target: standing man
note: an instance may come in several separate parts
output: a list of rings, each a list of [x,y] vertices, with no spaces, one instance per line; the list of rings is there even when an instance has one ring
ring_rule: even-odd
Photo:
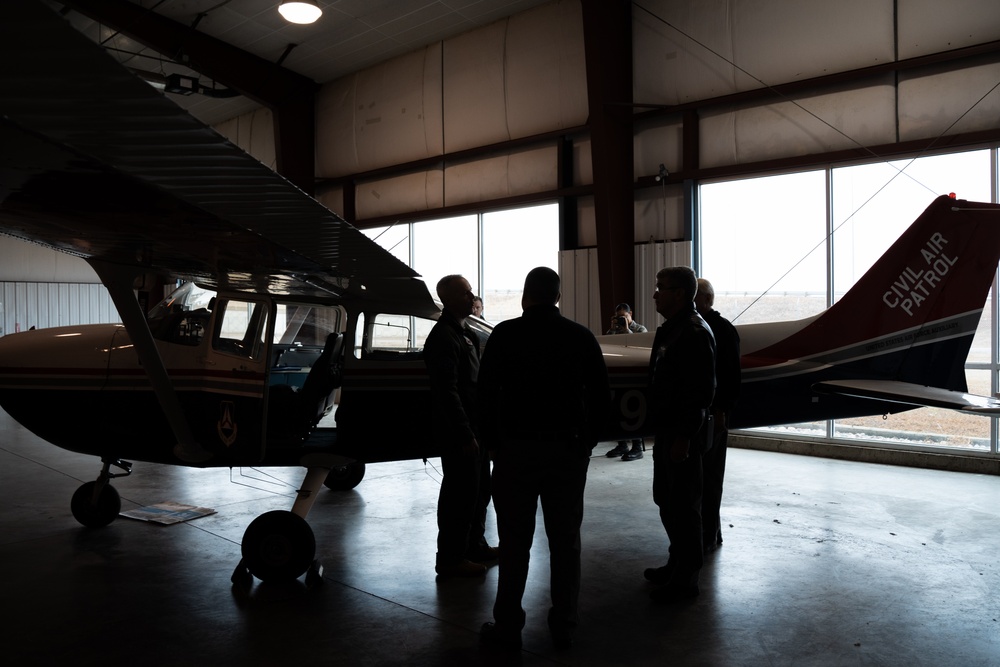
[[[669,267],[657,272],[654,299],[657,311],[667,320],[657,329],[651,352],[649,406],[655,434],[654,449],[653,500],[659,508],[660,517],[669,539],[669,556],[666,566],[645,569],[644,576],[658,586],[649,593],[654,601],[665,602],[696,597],[699,593],[698,578],[703,562],[701,507],[702,497],[702,455],[704,448],[706,418],[715,390],[715,342],[710,328],[696,311],[694,301],[698,281],[689,267]]]
[[[435,435],[442,447],[441,459],[443,472],[438,505],[438,529],[436,572],[442,576],[482,576],[486,571],[485,562],[496,560],[497,550],[486,543],[485,536],[486,509],[490,499],[489,459],[477,441],[476,414],[476,398],[480,351],[478,337],[465,322],[472,312],[474,295],[468,281],[460,275],[447,275],[439,281],[436,289],[443,306],[442,313],[426,339],[424,354],[429,375]]]
[[[703,541],[705,553],[715,550],[722,543],[720,512],[726,463],[729,415],[736,404],[739,395],[741,378],[740,351],[740,340],[736,328],[714,308],[714,288],[708,280],[699,277],[695,303],[697,311],[710,326],[716,342],[716,392],[710,409],[713,419],[713,442],[703,458],[703,475],[704,485],[702,507]]]
[[[611,320],[611,325],[605,335],[615,335],[639,333],[647,333],[647,328],[633,320],[630,304],[622,302],[616,307],[615,314]],[[616,447],[606,452],[605,456],[609,458],[619,457],[623,461],[630,461],[639,459],[643,457],[644,443],[641,438],[632,438],[630,448],[628,440],[618,440]]]
[[[527,274],[524,286],[521,317],[499,323],[493,330],[482,361],[479,386],[482,436],[494,459],[493,490],[501,546],[497,594],[493,612],[495,621],[484,624],[481,635],[483,643],[502,648],[519,648],[526,617],[521,605],[527,577],[537,506],[540,497],[550,552],[550,590],[552,606],[548,614],[548,625],[556,648],[568,648],[576,628],[581,565],[580,529],[583,516],[584,491],[590,456],[610,403],[610,386],[602,352],[593,334],[586,328],[561,316],[556,305],[560,298],[560,276],[548,267],[537,267]],[[537,333],[543,330],[554,344],[539,344]]]

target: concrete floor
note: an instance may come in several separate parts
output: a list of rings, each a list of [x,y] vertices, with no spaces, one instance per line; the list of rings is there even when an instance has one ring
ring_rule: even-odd
[[[69,499],[79,484],[97,477],[98,461],[45,445],[0,412],[0,542],[3,662],[7,665],[484,665],[868,665],[947,666],[1000,665],[1000,481],[997,477],[854,463],[750,450],[732,450],[724,511],[724,546],[710,558],[702,577],[702,595],[691,604],[653,606],[641,570],[663,563],[667,542],[650,498],[651,458],[627,463],[603,457],[603,444],[590,464],[585,522],[581,636],[569,652],[555,652],[547,635],[547,549],[540,527],[525,602],[528,618],[523,651],[515,657],[492,656],[478,649],[478,627],[490,618],[497,573],[493,567],[484,580],[434,580],[435,508],[441,468],[435,460],[370,465],[366,479],[351,493],[323,492],[310,517],[325,568],[324,585],[255,583],[248,592],[232,588],[229,577],[240,556],[241,533],[255,516],[270,509],[288,509],[302,471],[290,468],[259,472],[187,469],[137,463],[132,477],[115,480],[126,510],[166,500],[215,508],[215,515],[168,527],[122,518],[103,530],[82,529],[70,515]]]

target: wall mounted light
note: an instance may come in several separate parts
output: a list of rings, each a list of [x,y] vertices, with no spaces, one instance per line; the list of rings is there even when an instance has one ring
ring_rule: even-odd
[[[313,23],[321,17],[322,11],[314,0],[283,0],[279,6],[278,11],[287,21],[298,24],[309,24]]]

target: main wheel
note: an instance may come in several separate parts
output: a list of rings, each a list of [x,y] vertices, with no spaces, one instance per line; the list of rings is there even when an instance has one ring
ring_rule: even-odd
[[[365,475],[366,471],[365,463],[361,462],[355,462],[346,465],[335,467],[330,470],[324,483],[327,488],[337,491],[346,491],[354,488],[361,482]]]
[[[108,484],[104,485],[95,504],[94,499],[94,492],[97,482],[93,481],[82,484],[73,495],[71,501],[71,512],[80,524],[90,528],[97,528],[107,526],[117,517],[121,509],[121,501],[120,496],[116,489]]]
[[[250,524],[245,532],[241,546],[244,563],[251,574],[263,581],[290,580],[297,578],[305,572],[313,562],[315,553],[315,539],[312,531],[305,519],[289,511],[275,510],[261,515]]]

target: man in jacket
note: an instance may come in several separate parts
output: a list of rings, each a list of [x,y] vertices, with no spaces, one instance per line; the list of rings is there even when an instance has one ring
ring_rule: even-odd
[[[654,422],[654,448],[653,499],[659,508],[661,520],[670,541],[667,565],[647,569],[643,575],[658,586],[649,594],[654,601],[665,602],[694,597],[699,594],[698,578],[703,562],[701,509],[702,493],[702,454],[706,444],[706,417],[715,391],[715,342],[710,328],[697,312],[693,301],[698,287],[695,275],[689,267],[670,267],[657,272],[654,302],[665,321],[657,330],[651,351],[649,413]]]
[[[460,275],[447,275],[437,283],[437,293],[443,305],[441,316],[425,340],[424,354],[431,386],[432,413],[436,435],[442,446],[441,462],[443,474],[438,503],[438,529],[436,572],[442,576],[482,576],[487,570],[483,564],[497,559],[497,549],[486,544],[485,535],[486,510],[490,499],[490,481],[489,462],[485,450],[478,445],[476,422],[476,398],[480,351],[478,337],[465,322],[472,312],[474,295],[468,281]]]
[[[728,419],[738,399],[741,381],[740,342],[738,332],[729,320],[713,309],[715,293],[712,284],[704,278],[699,278],[695,304],[699,313],[711,328],[716,342],[716,392],[710,409],[713,420],[713,441],[703,458],[703,476],[704,484],[702,508],[703,542],[705,552],[713,551],[722,544],[720,511],[727,455]]]
[[[569,647],[576,627],[581,565],[580,529],[583,516],[584,492],[589,459],[610,403],[609,381],[602,353],[594,335],[586,328],[561,316],[556,305],[560,297],[559,274],[545,266],[529,271],[524,286],[521,317],[499,323],[492,332],[482,360],[479,382],[482,435],[494,459],[493,490],[501,546],[497,595],[493,610],[495,622],[483,624],[482,642],[495,647],[519,648],[526,615],[521,605],[526,583],[537,505],[540,497],[550,554],[550,591],[552,603],[547,624],[556,648]],[[538,343],[538,332],[544,332],[551,345]]]

